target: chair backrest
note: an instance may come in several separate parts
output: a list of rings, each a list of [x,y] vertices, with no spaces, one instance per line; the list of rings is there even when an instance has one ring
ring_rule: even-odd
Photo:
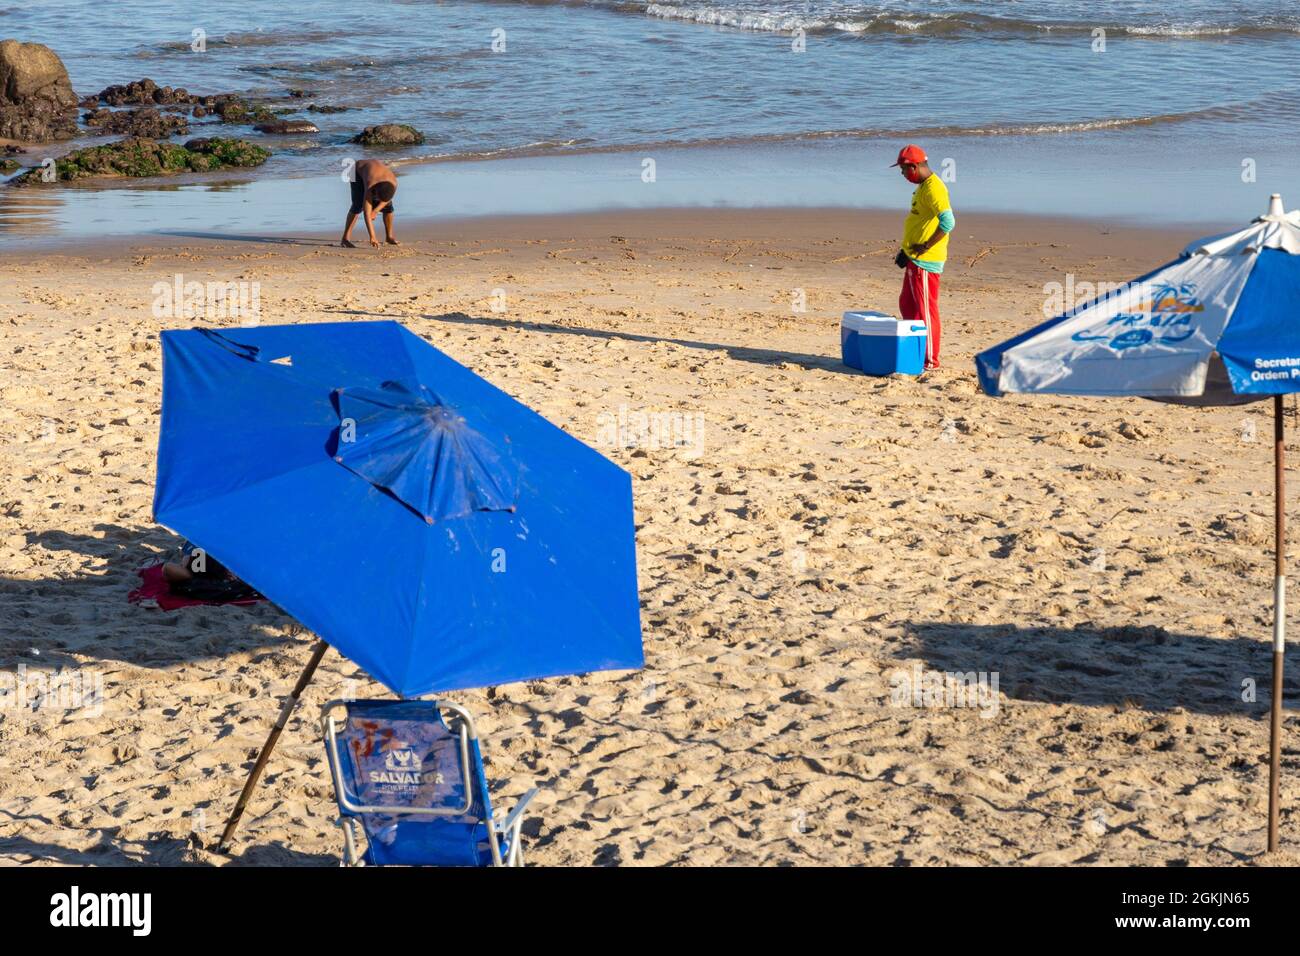
[[[367,838],[366,862],[377,865],[483,866],[500,860],[500,850],[490,824],[491,809],[478,741],[470,714],[455,705],[440,701],[373,700],[329,703],[321,714],[326,747],[340,813],[360,819]]]

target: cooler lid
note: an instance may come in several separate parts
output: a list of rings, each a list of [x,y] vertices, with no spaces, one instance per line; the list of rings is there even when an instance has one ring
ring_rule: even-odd
[[[851,311],[844,313],[841,327],[859,334],[872,335],[905,336],[926,335],[925,323],[905,321],[879,312],[869,311]]]

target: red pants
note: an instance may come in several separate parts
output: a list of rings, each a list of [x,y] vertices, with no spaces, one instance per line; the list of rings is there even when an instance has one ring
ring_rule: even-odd
[[[924,322],[927,329],[925,368],[930,369],[939,367],[939,358],[941,327],[938,303],[940,284],[940,274],[927,271],[909,262],[904,271],[903,284],[899,300],[900,316],[903,320]]]

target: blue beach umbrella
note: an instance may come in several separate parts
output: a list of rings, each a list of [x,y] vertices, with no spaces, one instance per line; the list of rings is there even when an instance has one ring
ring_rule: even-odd
[[[1300,211],[1284,212],[1280,196],[1272,195],[1268,212],[1244,228],[1190,243],[1179,258],[1135,280],[1104,290],[1094,299],[976,356],[975,362],[980,384],[986,394],[1043,393],[1101,396],[1137,396],[1191,405],[1233,405],[1273,398],[1275,453],[1275,591],[1268,849],[1277,849],[1281,706],[1285,643],[1284,513],[1284,449],[1282,395],[1300,391]]]
[[[630,475],[395,322],[365,322],[163,332],[163,404],[154,505],[155,520],[189,539],[310,629],[322,640],[291,701],[300,693],[328,643],[401,696],[643,665]]]

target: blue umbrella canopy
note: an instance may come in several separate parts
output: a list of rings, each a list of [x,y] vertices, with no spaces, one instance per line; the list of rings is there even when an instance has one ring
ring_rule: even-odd
[[[402,697],[606,669],[643,666],[630,475],[393,321],[163,332],[163,404],[154,505],[155,520],[188,538]]]

